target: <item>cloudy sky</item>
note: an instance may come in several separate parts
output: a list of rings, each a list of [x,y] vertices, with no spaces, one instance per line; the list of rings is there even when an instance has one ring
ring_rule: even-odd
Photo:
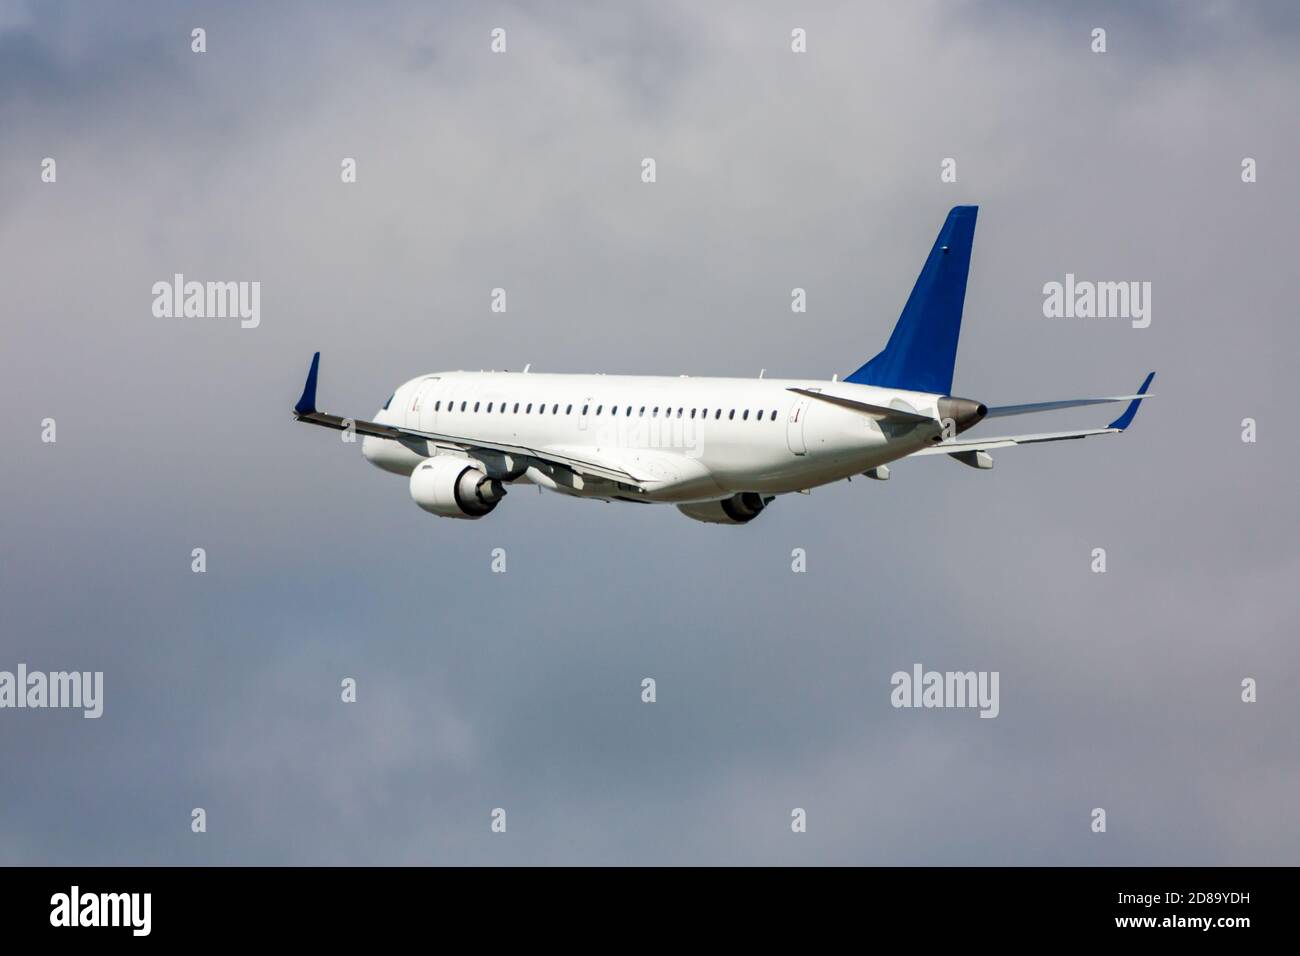
[[[1295,473],[1296,250],[1300,15],[1290,2],[1060,5],[1003,2],[618,4],[30,3],[0,3],[0,253],[6,279],[0,387],[9,440],[0,464],[0,669],[104,671],[104,717],[65,711],[0,710],[0,863],[1294,864],[1300,861]],[[604,505],[518,489],[483,522],[435,520],[331,433],[294,424],[289,415],[313,350],[322,351],[321,407],[369,416],[398,383],[422,372],[466,368],[818,377],[851,371],[882,346],[948,207],[981,205],[954,391],[993,404],[1126,392],[1156,369],[1155,394],[1125,437],[1007,450],[987,474],[935,457],[897,464],[891,482],[856,481],[781,500],[743,529],[694,524],[670,508]],[[893,709],[889,675],[914,665],[1000,672],[1001,714]],[[154,317],[151,286],[174,275],[262,283],[261,325]],[[1152,322],[1043,318],[1042,286],[1065,277],[1152,282]],[[1029,431],[1105,424],[1110,408],[1014,421]],[[508,289],[508,313],[488,311],[493,287]],[[790,313],[791,288],[807,288],[808,313]],[[342,158],[357,159],[358,183],[340,182]],[[657,680],[658,703],[641,703],[641,678]],[[490,573],[492,549],[506,549],[508,573]],[[791,549],[807,550],[807,574],[791,573]],[[342,678],[356,678],[358,702],[340,702]],[[507,833],[489,832],[494,807],[508,811]],[[790,832],[793,807],[808,811],[807,833]],[[1092,28],[1107,29],[1107,53],[1090,51]],[[191,833],[192,808],[207,810],[208,832]],[[207,30],[207,53],[191,53],[192,28]],[[640,182],[645,156],[657,159],[658,182]],[[790,52],[793,28],[807,30],[807,53]],[[489,51],[494,27],[506,29],[507,53]],[[1258,182],[1242,183],[1242,158],[1257,160]],[[939,181],[945,157],[957,160],[957,183]],[[1258,680],[1258,703],[1240,701],[1246,677]],[[207,549],[207,573],[190,572],[195,547]],[[1245,417],[1258,420],[1258,442],[1240,440]]]

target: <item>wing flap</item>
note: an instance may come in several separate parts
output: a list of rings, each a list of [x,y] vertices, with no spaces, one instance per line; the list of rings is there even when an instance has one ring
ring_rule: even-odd
[[[566,468],[580,475],[597,477],[638,486],[644,484],[644,479],[611,465],[549,449],[485,441],[481,439],[388,426],[376,426],[397,433],[398,439],[416,440],[465,451],[479,449],[524,457],[530,457]],[[363,423],[357,423],[359,432]]]
[[[1058,432],[996,437],[981,440],[951,441],[939,443],[921,449],[906,457],[912,457],[941,454],[957,454],[975,451],[982,451],[1019,445],[1085,438],[1094,435],[1122,433],[1122,428],[1100,428]]]
[[[295,420],[319,425],[341,431],[348,430],[350,426],[357,434],[400,440],[402,436],[401,430],[377,423],[361,420],[349,419],[312,410],[305,414],[295,414]]]

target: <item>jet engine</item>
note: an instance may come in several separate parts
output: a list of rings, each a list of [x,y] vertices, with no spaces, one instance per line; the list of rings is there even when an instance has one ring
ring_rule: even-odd
[[[477,519],[491,512],[506,492],[501,482],[488,476],[476,462],[460,457],[439,455],[425,460],[410,474],[410,496],[420,508],[438,516],[465,519]]]
[[[765,497],[753,492],[744,492],[722,500],[678,505],[678,509],[687,516],[701,522],[735,525],[747,523],[761,513],[774,496]]]

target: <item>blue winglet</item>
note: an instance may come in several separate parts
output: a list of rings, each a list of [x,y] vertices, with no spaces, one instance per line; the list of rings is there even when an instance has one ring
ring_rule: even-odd
[[[320,352],[315,352],[301,397],[294,407],[294,413],[300,416],[310,414],[316,411],[315,405]]]
[[[1136,414],[1142,398],[1135,398],[1129,404],[1123,414],[1107,427],[1122,431],[1129,427]],[[1150,372],[1137,392],[1139,396],[1145,395],[1156,373]]]

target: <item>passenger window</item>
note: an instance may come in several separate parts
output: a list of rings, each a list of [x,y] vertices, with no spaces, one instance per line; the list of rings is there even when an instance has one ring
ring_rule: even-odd
[[[653,409],[652,413],[652,417],[657,417],[659,412],[659,407],[655,406]]]
[[[545,407],[544,403],[538,405],[538,415],[545,413]]]
[[[776,421],[777,417],[777,410],[771,410],[770,421]]]
[[[520,407],[519,403],[514,403],[513,410],[514,413],[518,413]]]
[[[436,412],[440,410],[441,401],[437,401],[436,403],[435,401],[434,411]]]
[[[581,414],[585,417],[588,413],[589,405],[584,404],[582,408]]]
[[[729,413],[729,420],[734,420],[735,416],[735,411],[733,408]]]
[[[467,401],[462,401],[460,406],[460,410],[463,412],[466,410],[467,406]]]
[[[747,409],[742,412],[742,420],[748,420],[749,414],[749,410]]]
[[[477,413],[479,410],[480,406],[480,402],[475,402],[473,409],[473,411]]]
[[[603,405],[598,405],[596,411],[596,415],[598,416],[602,413]]]
[[[565,412],[566,416],[572,414],[573,404],[567,404]]]

